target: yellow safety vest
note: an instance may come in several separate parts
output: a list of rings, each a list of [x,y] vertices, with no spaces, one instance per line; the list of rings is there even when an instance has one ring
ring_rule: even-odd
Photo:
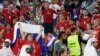
[[[74,56],[73,55],[75,56],[79,56],[81,54],[81,50],[78,39],[78,35],[72,35],[68,37],[68,45],[70,53],[70,56]]]

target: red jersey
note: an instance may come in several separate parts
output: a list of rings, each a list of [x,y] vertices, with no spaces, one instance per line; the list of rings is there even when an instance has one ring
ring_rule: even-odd
[[[86,29],[86,25],[87,23],[91,23],[91,17],[88,17],[84,18],[86,17],[81,17],[80,19],[80,23],[83,28]]]
[[[60,6],[62,6],[64,4],[61,2],[56,3]]]
[[[63,27],[63,23],[62,22],[58,22],[56,25],[56,28],[59,29],[62,27]]]
[[[5,31],[3,34],[4,39],[8,39],[12,40],[13,38],[13,33],[10,29],[9,31]]]
[[[4,40],[3,38],[0,38],[0,48],[1,50]]]
[[[20,12],[19,9],[16,8],[12,11],[18,16],[20,16]]]
[[[12,45],[12,50],[15,56],[18,56],[20,50],[22,46],[22,40],[21,39],[17,39],[13,46]],[[13,36],[14,31],[14,27],[11,28],[12,36]]]
[[[17,17],[17,15],[13,12],[9,12],[8,9],[6,9],[3,11],[3,15],[6,20],[6,22],[12,25],[13,21],[13,19],[16,19]]]
[[[49,9],[46,10],[45,8],[42,12],[42,13],[44,17],[44,22],[47,23],[52,23],[53,21],[53,13],[55,13],[55,11],[54,10],[49,8]]]
[[[97,38],[98,42],[98,48],[100,48],[100,26],[96,27],[98,28],[95,28],[93,33],[92,36],[93,37]]]
[[[30,55],[35,55],[39,56],[41,54],[41,50],[40,46],[38,42],[35,41],[37,40],[33,40],[33,42],[31,44],[29,41],[25,40],[24,41],[23,40],[21,44],[23,44],[19,46],[22,47],[24,45],[28,44],[29,45],[33,45],[34,49],[34,52]]]
[[[24,15],[29,11],[29,7],[28,6],[24,6],[21,8],[20,15]]]
[[[15,56],[17,56],[19,53],[23,45],[30,45],[29,41],[20,39],[18,39],[15,44],[12,48],[12,50]],[[34,40],[32,43],[34,48],[34,53],[33,51],[31,55],[30,53],[31,56],[35,56],[40,54],[41,50],[37,43],[36,44]]]
[[[64,24],[64,28],[65,30],[70,28],[70,25],[69,21],[65,20],[63,23]]]
[[[100,21],[100,14],[96,14],[94,15],[93,16],[93,20],[95,20],[99,19]]]
[[[4,16],[4,14],[8,11],[8,8],[3,8],[2,12]]]
[[[66,20],[62,22],[58,22],[56,26],[57,29],[61,29],[59,28],[64,27],[65,30],[70,28],[70,26],[69,21]]]
[[[15,56],[18,56],[19,53],[21,48],[20,49],[20,45],[22,45],[20,42],[20,40],[16,40],[16,41],[13,46],[12,48],[12,52],[13,52]]]
[[[69,19],[66,17],[69,17],[69,13],[64,10],[62,10],[57,13],[59,14],[63,14],[65,17],[65,19]]]

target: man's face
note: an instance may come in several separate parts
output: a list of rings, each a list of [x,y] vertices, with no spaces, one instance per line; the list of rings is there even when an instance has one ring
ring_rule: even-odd
[[[30,54],[31,52],[32,54],[31,48],[28,48],[27,47],[26,52]]]
[[[76,0],[74,1],[75,5],[78,5],[79,1]]]
[[[60,27],[60,32],[64,31],[64,27]]]
[[[66,40],[66,36],[68,35],[64,34],[62,36],[63,40]]]
[[[61,21],[65,19],[64,15],[60,14],[59,17]]]
[[[32,20],[34,18],[34,14],[31,14],[29,15]]]
[[[11,14],[13,11],[13,5],[9,5],[11,6],[8,6],[8,9]]]
[[[91,25],[90,24],[86,24],[86,26],[87,30],[91,29]]]
[[[67,56],[67,51],[64,51],[63,56]]]
[[[10,45],[10,43],[9,42],[5,42],[5,47],[7,47],[7,49]]]
[[[82,33],[82,30],[79,28],[78,27],[77,33]]]
[[[48,3],[44,3],[44,6],[47,10],[49,8],[49,4]]]
[[[10,5],[9,4],[9,2],[7,1],[3,1],[3,4],[6,6]]]
[[[54,4],[57,4],[59,2],[56,0],[52,0],[53,5]]]
[[[98,20],[94,20],[93,24],[93,28],[95,28],[99,25],[99,21]]]
[[[96,48],[98,44],[98,42],[96,41],[91,44]]]
[[[85,10],[83,10],[83,15],[86,16],[88,15],[88,12]]]
[[[21,6],[25,6],[23,5],[25,4],[23,0],[21,3]]]
[[[8,31],[11,27],[8,23],[8,25],[7,24],[6,28]]]
[[[67,51],[64,51],[64,53],[60,55],[63,56],[68,56],[67,53]]]
[[[19,21],[22,22],[24,21],[25,17],[22,15],[21,14]]]
[[[33,41],[33,38],[31,33],[30,35],[28,35],[27,39],[29,42]]]
[[[76,25],[79,26],[80,26],[80,22],[78,21],[76,21]]]
[[[98,13],[100,11],[98,9],[94,9],[94,13]]]
[[[12,5],[16,5],[16,1],[11,2],[14,4]]]

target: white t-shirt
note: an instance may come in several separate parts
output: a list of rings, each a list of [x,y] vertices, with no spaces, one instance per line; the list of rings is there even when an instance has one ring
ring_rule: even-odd
[[[88,40],[90,36],[90,35],[85,33],[82,37],[83,40]]]
[[[20,54],[19,56],[29,56],[31,55],[26,52],[26,48],[30,46],[28,45],[23,45],[21,49]]]
[[[96,50],[92,45],[90,48],[89,47],[87,52],[85,52],[84,56],[98,56]]]
[[[10,47],[9,48],[3,47],[0,51],[0,56],[14,56],[12,51]]]
[[[56,13],[58,9],[59,10],[62,8],[57,4],[50,4],[49,8],[50,8],[56,11]]]
[[[95,38],[90,38],[87,43],[85,48],[84,55],[85,56],[98,56],[96,50],[96,48],[92,45],[92,41],[93,42],[98,40]]]

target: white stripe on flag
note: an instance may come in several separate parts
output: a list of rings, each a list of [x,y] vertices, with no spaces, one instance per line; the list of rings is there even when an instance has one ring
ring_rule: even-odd
[[[51,38],[48,43],[47,45],[48,47],[51,46],[51,45],[55,39],[55,36],[51,36],[53,37],[49,37]],[[51,33],[51,35],[52,35],[52,34]]]

